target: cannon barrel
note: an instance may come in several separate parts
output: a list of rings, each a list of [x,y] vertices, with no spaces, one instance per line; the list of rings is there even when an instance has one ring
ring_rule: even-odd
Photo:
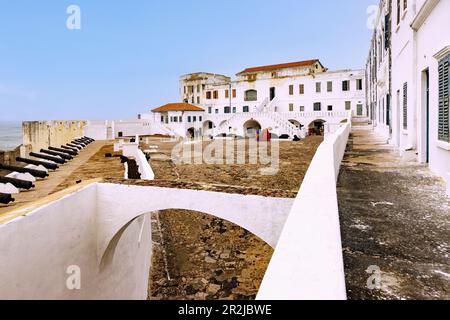
[[[63,153],[73,156],[73,157],[78,155],[78,153],[72,150],[57,148],[53,147],[49,147],[49,150],[54,151],[61,153]]]
[[[26,173],[28,173],[34,176],[35,177],[42,178],[46,178],[48,175],[48,173],[44,171],[26,168],[13,166],[5,165],[4,164],[0,164],[0,169],[13,172]]]
[[[46,154],[54,156],[58,156],[66,160],[72,160],[73,158],[73,157],[64,153],[57,152],[43,149],[41,149],[40,152]]]
[[[31,181],[27,181],[13,178],[4,177],[0,177],[0,183],[10,183],[16,187],[17,188],[24,189],[28,190],[35,187],[33,183]]]
[[[66,161],[64,159],[57,157],[49,156],[37,153],[31,152],[29,155],[33,157],[34,157],[42,159],[47,160],[60,164],[65,164]]]
[[[85,146],[87,145],[81,142],[79,142],[75,140],[74,139],[71,143],[79,146],[83,148],[87,147]]]
[[[68,143],[67,146],[71,148],[78,149],[76,150],[80,150],[83,149],[79,146],[74,144]]]
[[[78,155],[79,149],[75,147],[71,147],[66,145],[61,145],[61,147],[62,149],[70,151],[76,153],[76,155]]]
[[[18,157],[16,159],[17,162],[21,162],[24,163],[38,166],[41,165],[47,169],[51,170],[55,170],[59,168],[58,164],[46,162],[44,161],[40,161],[29,159]]]
[[[0,193],[0,203],[5,204],[10,204],[8,203],[13,202],[16,200],[10,195],[12,194],[6,194]]]

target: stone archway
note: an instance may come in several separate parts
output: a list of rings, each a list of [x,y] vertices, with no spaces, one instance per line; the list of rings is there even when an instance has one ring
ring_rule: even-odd
[[[256,136],[256,134],[257,130],[261,130],[262,128],[261,124],[257,121],[253,119],[250,119],[244,123],[243,128],[244,135],[245,137],[249,137],[251,138]]]
[[[187,131],[186,137],[187,135],[187,137],[192,139],[195,138],[196,134],[196,132],[195,128],[191,127],[193,128],[189,128]]]
[[[314,135],[323,136],[324,134],[325,127],[323,126],[328,122],[322,119],[317,119],[310,122],[310,124],[308,126],[308,134],[310,135]]]
[[[204,121],[202,126],[203,130],[203,135],[206,136],[213,136],[214,131],[215,127],[215,124],[210,120],[206,120],[208,121]]]

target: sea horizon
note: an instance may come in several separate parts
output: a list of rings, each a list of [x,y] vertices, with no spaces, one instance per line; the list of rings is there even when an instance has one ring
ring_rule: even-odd
[[[22,135],[22,121],[0,121],[0,151],[9,151],[13,150],[22,144],[23,140]]]

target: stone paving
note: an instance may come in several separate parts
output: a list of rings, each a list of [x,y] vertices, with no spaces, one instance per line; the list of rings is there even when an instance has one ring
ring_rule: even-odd
[[[349,299],[450,299],[450,201],[445,195],[445,186],[442,180],[430,172],[426,165],[403,161],[386,141],[374,134],[370,126],[354,127],[340,175],[338,185],[338,193],[346,278]]]

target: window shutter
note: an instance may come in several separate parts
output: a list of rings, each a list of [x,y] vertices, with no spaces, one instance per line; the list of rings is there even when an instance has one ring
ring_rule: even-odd
[[[446,142],[450,142],[449,125],[449,88],[450,84],[449,77],[449,73],[450,55],[449,55],[439,62],[439,109],[438,140]]]
[[[403,90],[403,129],[407,130],[408,126],[408,112],[407,89],[407,83],[404,83]]]

